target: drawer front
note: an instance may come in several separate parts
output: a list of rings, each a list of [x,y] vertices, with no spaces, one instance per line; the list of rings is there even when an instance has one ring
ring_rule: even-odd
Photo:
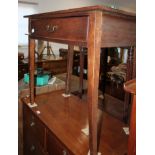
[[[68,18],[64,18],[48,19],[32,19],[31,22],[31,32],[30,32],[32,36],[41,37],[43,37],[55,39],[74,41],[86,41],[87,37],[87,33],[88,17],[72,17]]]
[[[44,147],[45,143],[44,145],[45,132],[45,128],[42,123],[41,123],[39,119],[36,118],[36,117],[29,108],[29,106],[28,108],[25,104],[23,107],[24,107],[24,114],[23,116],[24,122],[23,126],[24,124],[24,134],[26,135],[30,134],[35,135],[33,136],[37,138],[36,139],[41,146]]]
[[[25,138],[24,136],[24,155],[46,155],[48,154],[44,152],[42,147],[39,145],[37,141],[34,137],[34,135],[29,134],[26,134]]]
[[[68,148],[64,148],[66,147],[62,145],[64,144],[61,144],[58,140],[53,134],[49,133],[47,133],[47,151],[49,155],[74,155],[68,150],[66,149]]]

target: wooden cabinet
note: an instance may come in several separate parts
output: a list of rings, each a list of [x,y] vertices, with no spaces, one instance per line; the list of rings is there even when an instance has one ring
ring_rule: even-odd
[[[33,144],[35,147],[43,152],[43,155],[47,153],[49,155],[87,155],[89,148],[89,137],[81,130],[88,127],[88,112],[87,108],[88,104],[86,100],[82,100],[77,96],[72,95],[70,98],[65,98],[62,96],[63,90],[54,91],[50,93],[42,94],[36,96],[36,103],[38,103],[38,106],[34,108],[30,108],[28,105],[29,101],[29,96],[23,99],[24,120],[24,124],[29,124],[30,120],[28,115],[33,116],[33,121],[35,121],[38,127],[33,128],[35,129],[30,128],[30,125],[24,125],[24,155],[30,155],[26,154],[31,148]],[[100,152],[107,155],[116,154],[122,155],[126,152],[127,148],[127,137],[122,131],[123,123],[106,114],[103,118],[103,123],[105,123],[103,127],[101,132],[102,132],[100,140],[99,151]],[[38,128],[39,126],[41,130],[37,132]],[[41,114],[36,114],[38,110]],[[116,134],[115,138],[111,138],[113,136]],[[40,142],[44,142],[43,146]],[[34,130],[37,134],[33,133]]]
[[[23,109],[23,116],[24,120],[23,124],[24,130],[24,155],[73,155],[54,135],[51,130],[48,129],[38,117],[28,106],[29,105],[24,104]]]

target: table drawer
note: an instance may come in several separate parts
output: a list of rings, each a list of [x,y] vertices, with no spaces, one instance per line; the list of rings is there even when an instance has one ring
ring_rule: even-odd
[[[87,31],[88,17],[68,17],[70,18],[66,18],[44,19],[32,19],[31,22],[31,28],[30,32],[32,36],[41,37],[43,37],[55,39],[74,41],[86,41],[87,37]]]
[[[23,118],[24,122],[24,134],[26,135],[31,134],[35,136],[36,138],[36,139],[41,146],[44,147],[45,143],[44,145],[45,141],[44,143],[45,133],[45,128],[43,124],[41,122],[32,112],[29,108],[30,107],[27,107],[24,103],[24,116],[23,114],[24,120]]]

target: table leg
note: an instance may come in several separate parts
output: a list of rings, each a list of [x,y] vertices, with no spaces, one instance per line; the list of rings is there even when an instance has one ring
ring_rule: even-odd
[[[132,78],[136,78],[136,47],[134,47],[134,51],[133,60],[133,73]]]
[[[79,85],[79,94],[80,98],[82,98],[83,90],[83,76],[84,62],[84,52],[81,46],[80,48],[80,72]]]
[[[34,77],[35,63],[35,40],[34,39],[30,39],[29,37],[29,66],[30,80],[29,79],[30,83],[29,81],[30,91],[30,104],[33,105],[35,101],[34,100]]]
[[[102,17],[102,13],[100,12],[95,12],[90,16],[89,20],[89,24],[88,49],[88,96],[87,100],[88,104],[89,128],[89,141],[90,155],[97,155],[98,148],[97,147],[97,121],[98,103],[98,92],[99,76],[100,58],[101,39],[101,34]]]
[[[133,59],[134,51],[134,47],[130,47],[128,51],[128,55],[127,66],[126,81],[128,81],[132,79],[133,69]],[[124,122],[127,123],[128,119],[128,110],[131,99],[131,95],[127,92],[125,94],[124,112],[123,117]]]
[[[100,68],[101,82],[100,83],[103,96],[104,96],[105,93],[106,81],[107,65],[108,52],[108,48],[101,48],[101,56],[100,61],[101,63]],[[103,98],[103,102],[104,104],[104,100]]]
[[[67,64],[67,72],[66,83],[66,87],[65,94],[68,95],[70,94],[71,82],[72,69],[73,65],[73,61],[74,47],[73,45],[69,45],[68,48]]]

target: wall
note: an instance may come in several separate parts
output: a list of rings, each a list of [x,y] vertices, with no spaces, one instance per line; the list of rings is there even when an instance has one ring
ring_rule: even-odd
[[[18,2],[29,3],[38,3],[38,0],[18,0]]]
[[[115,4],[118,9],[121,9],[132,12],[135,12],[136,8],[136,0],[38,0],[39,4],[39,10],[37,11],[41,12],[50,11],[54,11],[64,9],[75,8],[84,6],[101,5],[111,6]]]
[[[31,4],[31,3],[30,0],[27,0],[27,2],[30,2],[30,4],[25,3],[25,0],[23,3],[23,1],[19,3],[18,4],[18,46],[19,44],[18,50],[19,52],[23,52],[25,57],[29,56],[28,55],[28,46],[27,48],[28,42],[28,36],[24,34],[28,34],[28,19],[23,17],[24,15],[33,14],[38,12],[38,5]],[[34,3],[36,0],[33,2]]]

